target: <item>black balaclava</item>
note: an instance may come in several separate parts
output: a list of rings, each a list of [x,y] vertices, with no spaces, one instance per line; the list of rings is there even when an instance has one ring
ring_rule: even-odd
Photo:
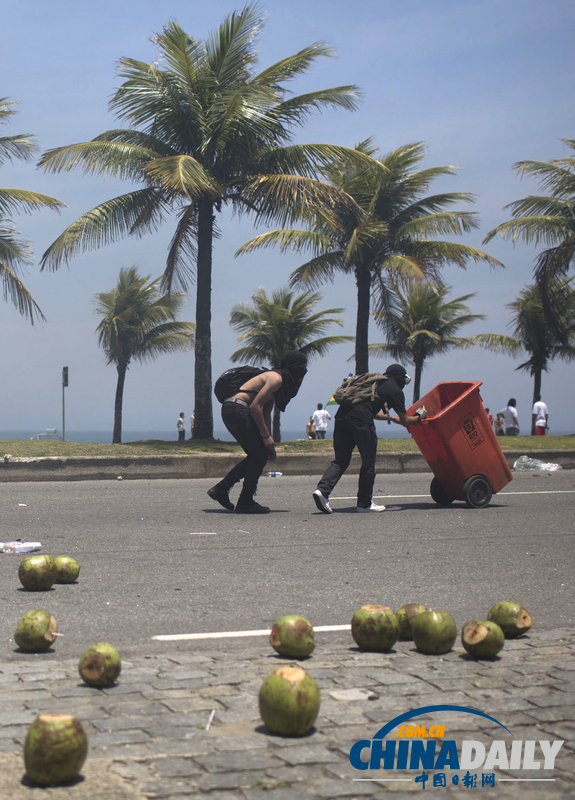
[[[408,381],[406,371],[404,367],[399,364],[392,364],[386,369],[385,373],[389,378],[393,379],[396,384],[402,389],[403,389]]]
[[[276,371],[282,376],[282,386],[275,395],[275,405],[282,413],[292,398],[296,396],[307,370],[307,359],[305,355],[299,351],[295,350],[285,352],[280,361],[280,367]]]

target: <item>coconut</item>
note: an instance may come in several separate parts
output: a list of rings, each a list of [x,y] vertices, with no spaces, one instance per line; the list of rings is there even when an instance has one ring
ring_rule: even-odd
[[[56,565],[52,557],[48,555],[34,555],[26,557],[22,560],[19,566],[19,578],[24,588],[30,591],[45,591],[51,588],[56,579],[57,573]]]
[[[88,746],[87,736],[83,727],[77,718],[71,715],[41,714],[31,724],[25,741],[24,754],[26,772],[31,781],[43,786],[59,784],[74,779],[79,773],[86,758]]]
[[[98,643],[88,648],[83,654],[80,659],[78,667],[80,676],[88,685],[96,687],[104,687],[113,685],[120,674],[121,668],[121,660],[118,652],[111,644],[105,643]]]
[[[304,736],[312,727],[318,715],[320,704],[320,693],[315,680],[301,668],[296,666],[286,666],[278,669],[267,677],[262,684],[259,694],[259,708],[262,719],[267,728],[272,732],[283,736],[294,737]]]
[[[277,653],[285,657],[300,659],[308,657],[314,649],[314,633],[312,625],[304,617],[293,614],[280,617],[272,627],[270,637],[270,644]]]
[[[494,622],[487,620],[472,619],[463,626],[461,637],[462,644],[464,648],[469,654],[478,659],[491,658],[498,654],[503,647],[505,639],[503,632],[499,625]]]
[[[399,639],[408,640],[413,640],[412,629],[412,623],[414,618],[420,614],[431,609],[421,604],[412,603],[402,606],[396,613],[398,624]]]
[[[422,653],[431,654],[443,654],[448,652],[452,647],[457,637],[457,628],[451,615],[446,611],[425,611],[414,618],[412,625],[413,640],[417,649]]]
[[[351,630],[353,638],[361,650],[375,652],[389,652],[398,638],[398,623],[396,615],[389,607],[375,604],[369,604],[361,607],[353,616],[351,624]]]
[[[504,633],[505,638],[515,638],[523,634],[528,632],[532,625],[532,617],[522,605],[514,601],[501,601],[492,606],[489,612],[487,619],[498,624]]]
[[[57,576],[55,582],[60,584],[73,583],[78,578],[80,567],[76,560],[67,556],[56,556],[54,560],[57,570]]]
[[[42,652],[48,649],[56,639],[57,625],[56,620],[48,611],[37,609],[28,612],[21,617],[19,621],[14,635],[14,639],[17,645],[23,650],[30,652]]]

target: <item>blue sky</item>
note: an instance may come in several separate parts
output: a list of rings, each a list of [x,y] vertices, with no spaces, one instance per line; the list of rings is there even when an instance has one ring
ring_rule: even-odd
[[[417,0],[407,3],[385,0],[374,2],[270,0],[261,4],[268,18],[258,44],[262,67],[317,40],[328,41],[338,58],[324,59],[292,87],[296,92],[351,83],[359,85],[364,97],[357,113],[336,111],[314,116],[297,135],[298,141],[327,141],[350,146],[371,135],[384,153],[412,141],[425,141],[429,152],[424,165],[458,165],[457,176],[435,183],[438,190],[474,192],[481,228],[462,240],[479,248],[486,232],[509,217],[503,206],[538,190],[535,182],[515,176],[511,166],[520,159],[551,159],[567,154],[561,138],[575,138],[575,107],[573,100],[575,6],[571,0]],[[116,60],[125,55],[152,62],[157,54],[149,37],[174,18],[195,38],[205,38],[236,5],[229,1],[153,3],[147,0],[91,3],[4,0],[0,38],[1,95],[20,103],[16,117],[0,134],[33,133],[42,150],[89,139],[116,124],[106,105],[117,83]],[[32,328],[9,304],[0,304],[0,331],[3,343],[0,429],[38,431],[61,423],[61,367],[70,366],[66,422],[68,429],[111,429],[116,370],[106,365],[95,336],[94,294],[114,287],[119,269],[136,263],[143,275],[160,276],[172,227],[168,224],[158,233],[141,240],[127,240],[77,257],[57,273],[41,273],[34,265],[23,279],[49,320]],[[220,218],[223,235],[214,250],[213,317],[214,377],[229,366],[229,355],[239,346],[228,322],[232,304],[247,301],[260,285],[270,291],[286,284],[299,259],[267,251],[235,259],[234,251],[255,232],[249,219]],[[46,175],[30,164],[19,161],[0,170],[0,185],[34,189],[58,197],[69,205],[61,215],[45,211],[17,218],[17,225],[34,246],[36,259],[70,222],[95,205],[128,189],[127,184],[79,174]],[[191,412],[193,404],[193,357],[191,353],[166,357],[149,365],[133,364],[126,379],[124,429],[174,429],[179,411]],[[464,333],[505,332],[510,313],[505,307],[531,279],[536,249],[495,240],[485,249],[506,266],[503,270],[471,265],[467,271],[449,267],[443,274],[455,296],[475,292],[470,307],[488,318],[471,326]],[[529,375],[514,371],[519,361],[479,351],[465,351],[431,359],[423,375],[423,392],[444,380],[481,380],[484,403],[499,411],[511,396],[518,398],[521,427],[528,431],[532,385]],[[285,429],[302,431],[317,402],[325,402],[350,367],[351,346],[341,345],[320,361],[312,363],[302,390],[284,417]],[[570,412],[575,385],[573,365],[556,362],[543,380],[543,394],[549,405],[551,431],[575,431]],[[320,289],[324,299],[318,308],[343,307],[344,333],[354,334],[355,288],[350,278]],[[193,296],[181,317],[194,321]],[[370,341],[380,341],[380,333],[372,327]],[[386,367],[384,362],[373,359],[371,369]]]

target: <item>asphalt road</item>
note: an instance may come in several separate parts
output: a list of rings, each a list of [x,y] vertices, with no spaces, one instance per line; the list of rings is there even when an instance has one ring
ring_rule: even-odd
[[[450,610],[460,627],[471,617],[483,617],[495,601],[514,597],[526,606],[540,630],[574,625],[575,521],[575,470],[550,474],[520,473],[484,510],[472,510],[460,502],[443,509],[430,500],[428,474],[383,475],[376,478],[376,500],[387,504],[387,512],[359,515],[354,512],[357,476],[344,476],[332,498],[335,514],[319,514],[311,498],[317,477],[261,478],[258,500],[274,509],[270,516],[239,516],[221,509],[205,495],[211,479],[139,481],[3,484],[0,493],[0,539],[41,540],[45,554],[74,556],[82,567],[77,584],[60,585],[42,594],[22,590],[17,573],[21,556],[0,554],[0,660],[20,657],[11,638],[20,615],[33,608],[45,608],[55,615],[62,637],[54,644],[53,659],[74,656],[96,641],[110,641],[126,654],[160,653],[166,645],[151,638],[157,635],[265,629],[284,613],[301,613],[315,626],[348,624],[356,608],[373,601],[397,608],[410,601]],[[222,649],[240,647],[240,640],[220,642]],[[202,642],[184,642],[185,649],[202,647]]]

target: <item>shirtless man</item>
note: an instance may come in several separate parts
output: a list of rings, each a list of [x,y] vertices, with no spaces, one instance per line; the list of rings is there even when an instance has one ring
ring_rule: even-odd
[[[307,371],[307,359],[300,351],[289,351],[281,358],[279,369],[264,372],[247,381],[236,394],[224,401],[222,405],[222,419],[227,429],[241,446],[246,454],[245,458],[233,467],[223,480],[207,491],[208,495],[226,509],[245,514],[265,514],[270,512],[270,508],[257,503],[254,498],[259,479],[268,460],[275,461],[276,457],[275,443],[271,434],[272,412],[274,404],[282,411],[296,394]],[[235,507],[228,496],[231,488],[243,478],[243,486]]]

